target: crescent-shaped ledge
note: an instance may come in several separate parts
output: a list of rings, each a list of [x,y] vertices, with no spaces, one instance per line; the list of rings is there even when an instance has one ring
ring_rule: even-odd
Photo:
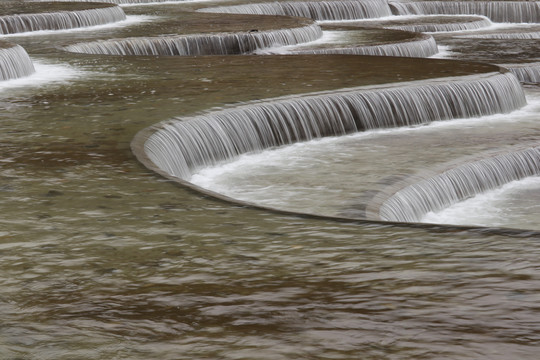
[[[10,34],[46,30],[61,30],[100,25],[121,21],[127,19],[124,11],[118,6],[113,4],[95,3],[89,2],[69,3],[49,1],[47,2],[7,2],[0,4],[0,13],[3,14],[0,18],[0,34]]]

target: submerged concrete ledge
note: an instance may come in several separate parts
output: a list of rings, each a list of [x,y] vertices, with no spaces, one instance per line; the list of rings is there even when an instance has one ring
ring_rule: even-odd
[[[61,2],[49,1],[47,2],[6,2],[0,4],[0,34],[9,34],[45,30],[61,30],[100,25],[116,22],[127,19],[125,13],[119,6],[112,4],[95,3],[91,2],[67,3]]]
[[[19,45],[0,40],[0,81],[15,79],[33,74],[35,71],[32,61],[25,50]]]

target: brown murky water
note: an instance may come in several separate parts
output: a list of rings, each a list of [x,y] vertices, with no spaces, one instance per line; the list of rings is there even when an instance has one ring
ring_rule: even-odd
[[[538,237],[522,235],[517,237],[439,227],[425,229],[366,223],[349,223],[274,214],[215,201],[180,187],[153,174],[137,163],[129,149],[129,143],[137,131],[167,118],[239,102],[289,94],[353,86],[382,79],[378,73],[355,77],[353,70],[362,64],[353,56],[305,57],[120,58],[69,54],[56,49],[60,44],[103,37],[121,37],[139,32],[137,24],[126,28],[8,38],[26,48],[36,63],[56,64],[55,71],[78,70],[77,75],[65,81],[0,89],[0,257],[0,359],[464,359],[536,359],[540,336],[538,317],[540,285]],[[180,5],[125,8],[127,13],[169,14]]]

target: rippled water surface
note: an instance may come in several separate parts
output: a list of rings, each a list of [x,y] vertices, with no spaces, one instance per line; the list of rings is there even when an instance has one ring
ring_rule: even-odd
[[[39,67],[32,82],[11,82],[0,86],[0,209],[0,359],[525,359],[536,359],[539,344],[540,244],[535,232],[515,234],[434,226],[424,228],[290,216],[237,206],[202,196],[163,179],[142,167],[130,152],[129,143],[137,131],[165,119],[242,101],[359,85],[348,73],[356,60],[352,57],[322,57],[318,64],[307,58],[258,57],[208,58],[123,58],[77,55],[57,50],[59,45],[88,38],[136,34],[137,26],[81,32],[12,37],[8,40],[23,45]],[[375,157],[374,147],[391,153],[389,143],[402,137],[392,133],[367,136],[364,142],[352,141]],[[525,120],[497,141],[521,138],[536,128]],[[173,6],[126,8],[126,12],[161,16]],[[430,128],[402,132],[404,137],[438,136],[439,130]],[[487,136],[472,124],[471,136],[462,138],[464,148],[476,149],[473,136]],[[496,128],[505,121],[494,120],[487,126]],[[461,135],[459,126],[448,127]],[[54,82],[46,77],[55,72]]]

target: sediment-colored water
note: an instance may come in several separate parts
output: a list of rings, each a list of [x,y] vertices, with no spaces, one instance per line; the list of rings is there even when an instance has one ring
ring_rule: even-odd
[[[232,31],[240,31],[238,27],[272,26],[246,15],[230,16],[178,12],[202,5],[174,4],[123,8],[128,16],[152,15],[151,22],[82,31],[25,35],[8,38],[26,49],[37,69],[34,77],[0,82],[0,213],[0,315],[0,358],[10,359],[338,359],[510,359],[536,359],[540,329],[537,321],[539,289],[538,261],[540,249],[535,231],[494,231],[445,226],[411,226],[358,221],[341,221],[266,211],[216,200],[166,180],[139,164],[130,150],[130,142],[140,130],[173,117],[190,115],[266,98],[469,73],[471,64],[458,62],[382,59],[340,55],[295,56],[127,57],[76,54],[59,50],[62,46],[83,41],[173,33],[199,32],[208,25],[200,16],[219,18]],[[538,140],[534,88],[526,89],[531,117],[482,120],[378,134],[341,146],[341,158],[356,146],[353,177],[363,176],[375,185],[393,166],[410,171],[434,160],[442,163],[495,148]],[[492,48],[519,48],[515,41],[492,43],[482,39],[474,53],[472,45],[464,45],[460,58],[468,51],[478,58]],[[302,177],[281,167],[274,167],[274,177]],[[378,65],[382,71],[362,73],[364,61]],[[445,37],[447,45],[465,44],[465,40]],[[512,60],[511,54],[501,53],[495,60]],[[492,71],[488,65],[476,65],[478,72]],[[332,167],[321,178],[335,177]],[[323,190],[316,188],[315,196],[324,199]],[[290,204],[308,199],[299,195]]]

